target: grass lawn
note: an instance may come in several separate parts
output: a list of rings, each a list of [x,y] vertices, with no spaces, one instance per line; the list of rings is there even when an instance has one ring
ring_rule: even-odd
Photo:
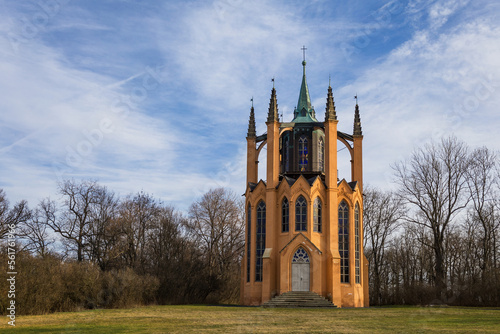
[[[37,316],[18,316],[15,329],[7,325],[7,317],[3,317],[0,327],[0,332],[19,333],[230,333],[404,333],[500,333],[500,308],[476,308],[434,307],[430,308],[410,307],[390,307],[359,309],[266,309],[255,307],[192,306],[151,306],[131,309],[97,310],[61,313]]]

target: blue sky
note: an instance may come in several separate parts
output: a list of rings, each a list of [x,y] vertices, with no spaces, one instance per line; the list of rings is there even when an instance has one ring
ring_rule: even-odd
[[[0,183],[11,202],[27,199],[32,207],[44,197],[58,198],[57,183],[64,178],[93,178],[121,195],[143,190],[183,210],[208,189],[223,186],[242,194],[245,188],[246,140],[250,100],[254,98],[258,132],[263,134],[273,76],[276,86],[280,113],[289,121],[298,98],[302,72],[302,44],[307,46],[307,78],[312,101],[319,118],[323,119],[329,76],[331,80],[341,131],[352,133],[354,104],[353,96],[358,93],[364,137],[364,182],[382,188],[392,188],[391,163],[407,158],[413,149],[429,141],[453,134],[473,146],[487,145],[490,149],[500,150],[499,118],[500,94],[500,4],[496,1],[441,0],[377,1],[254,1],[232,0],[200,1],[92,1],[48,0],[44,1],[3,1],[0,5]],[[340,176],[348,179],[348,155],[339,151]]]

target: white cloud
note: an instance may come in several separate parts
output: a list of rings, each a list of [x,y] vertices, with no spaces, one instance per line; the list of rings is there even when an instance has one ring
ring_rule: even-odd
[[[340,97],[348,96],[354,89],[358,90],[361,101],[361,115],[365,138],[365,179],[370,183],[386,187],[392,173],[388,164],[406,158],[414,148],[432,139],[437,140],[442,136],[454,134],[472,146],[487,145],[493,149],[500,149],[500,140],[492,140],[492,136],[496,137],[495,128],[499,121],[497,107],[500,103],[500,61],[495,55],[500,54],[500,27],[497,22],[480,19],[460,26],[450,32],[435,36],[430,31],[418,31],[413,38],[396,49],[379,65],[369,70],[352,84],[344,87],[340,91]]]
[[[208,4],[194,10],[190,9],[177,23],[180,27],[174,31],[164,26],[160,28],[159,39],[171,41],[161,45],[167,54],[174,54],[173,62],[179,66],[179,81],[191,86],[201,102],[196,105],[212,109],[217,120],[223,122],[232,122],[231,117],[235,107],[249,106],[250,97],[256,93],[255,102],[265,106],[268,102],[268,89],[262,88],[263,83],[267,83],[270,90],[270,79],[290,66],[291,59],[300,56],[299,48],[305,40],[313,39],[307,25],[302,25],[302,19],[298,17],[285,5],[275,5],[262,1],[257,2],[235,1],[217,1],[213,4]],[[285,81],[280,77],[277,81],[277,85]],[[172,43],[177,46],[172,49]]]
[[[450,0],[448,1],[437,2],[430,7],[429,14],[430,21],[432,29],[436,29],[440,27],[445,24],[448,20],[448,18],[460,9],[466,6],[469,2],[469,0]]]
[[[0,185],[13,199],[28,198],[32,203],[52,193],[39,191],[39,187],[52,183],[52,190],[60,177],[69,178],[73,177],[96,178],[109,175],[109,171],[126,170],[133,174],[139,168],[160,164],[166,171],[173,168],[177,154],[173,147],[176,142],[176,130],[166,121],[162,121],[145,114],[141,108],[148,103],[149,86],[144,86],[144,77],[149,75],[147,69],[131,76],[131,80],[116,83],[113,78],[87,70],[72,67],[58,49],[47,45],[40,39],[34,38],[27,43],[20,45],[17,53],[0,53],[0,70],[4,79],[0,80],[0,88],[2,92],[0,122],[1,133],[9,135],[0,137]],[[3,39],[1,44],[8,47],[8,41]],[[38,191],[29,191],[30,187],[35,187]],[[155,80],[148,80],[150,86]],[[149,161],[155,156],[154,162]],[[120,181],[126,183],[126,178]]]
[[[276,78],[279,109],[289,119],[297,101],[302,71],[300,46],[308,46],[307,67],[309,88],[319,119],[323,117],[328,75],[331,74],[341,131],[352,132],[354,96],[358,92],[364,134],[365,178],[367,182],[385,186],[390,178],[389,164],[406,156],[416,146],[434,137],[452,132],[475,145],[483,143],[497,147],[496,131],[499,81],[499,26],[495,16],[498,11],[490,2],[485,6],[462,0],[451,1],[415,0],[396,10],[392,2],[335,4],[325,1],[304,4],[267,1],[217,0],[212,2],[168,2],[160,5],[125,2],[118,6],[119,16],[91,6],[70,1],[34,35],[20,43],[16,53],[5,33],[22,31],[22,16],[32,18],[38,7],[2,5],[7,18],[0,23],[0,88],[3,94],[0,103],[0,184],[13,200],[27,198],[33,206],[38,199],[54,193],[58,176],[96,179],[121,195],[143,190],[186,209],[190,202],[209,188],[227,186],[239,193],[244,191],[246,170],[245,138],[251,96],[254,97],[258,133],[264,133],[272,77]],[[360,43],[360,36],[369,36],[369,42],[348,59],[341,49],[342,43]],[[378,10],[389,10],[390,18],[382,25],[373,14]],[[103,120],[111,122],[114,131],[98,135]],[[70,151],[80,153],[80,161],[68,166],[68,155]],[[260,177],[264,178],[265,148],[261,155]],[[152,69],[156,77],[144,82]],[[147,89],[144,83],[157,84]]]

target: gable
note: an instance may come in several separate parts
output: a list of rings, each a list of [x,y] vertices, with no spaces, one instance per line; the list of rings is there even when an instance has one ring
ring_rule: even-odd
[[[306,236],[301,232],[300,232],[294,236],[279,252],[280,254],[287,251],[290,248],[294,249],[297,244],[304,244],[308,245],[313,248],[320,254],[322,254],[321,250]]]

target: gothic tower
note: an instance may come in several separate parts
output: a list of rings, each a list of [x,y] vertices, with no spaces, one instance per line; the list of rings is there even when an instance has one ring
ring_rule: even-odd
[[[245,254],[242,262],[241,303],[245,305],[260,305],[274,297],[290,291],[311,291],[328,299],[340,307],[359,307],[368,306],[368,262],[363,253],[362,142],[363,138],[358,104],[355,105],[353,135],[337,131],[338,121],[331,87],[328,87],[324,122],[318,120],[310,98],[306,77],[306,63],[304,58],[302,81],[298,101],[291,122],[279,122],[276,88],[272,87],[267,119],[267,132],[258,136],[256,132],[254,107],[251,108],[247,137],[247,185],[245,194],[246,222]],[[347,147],[351,157],[351,178],[348,183],[345,179],[339,180],[337,174],[337,142]],[[267,145],[267,170],[266,181],[258,179],[258,156]]]

